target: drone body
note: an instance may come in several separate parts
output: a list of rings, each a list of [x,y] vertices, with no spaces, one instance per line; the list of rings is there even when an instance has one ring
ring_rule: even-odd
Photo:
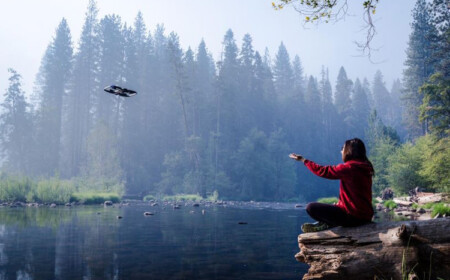
[[[111,85],[104,88],[104,92],[105,91],[112,94],[121,96],[126,97],[130,97],[136,95],[137,93],[136,91],[120,87],[115,85]]]

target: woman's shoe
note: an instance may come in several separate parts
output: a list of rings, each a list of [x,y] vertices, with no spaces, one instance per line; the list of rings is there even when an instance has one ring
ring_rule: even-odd
[[[316,222],[314,223],[306,223],[301,226],[302,231],[305,233],[312,232],[316,232],[325,230],[330,228],[332,227],[323,222]]]

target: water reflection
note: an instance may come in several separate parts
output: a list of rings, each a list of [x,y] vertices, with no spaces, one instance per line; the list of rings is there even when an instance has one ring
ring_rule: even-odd
[[[201,208],[184,207],[180,210],[153,208],[141,205],[122,208],[84,207],[68,208],[42,208],[0,209],[0,279],[300,279],[307,270],[307,266],[296,261],[294,256],[298,251],[297,236],[300,231],[300,224],[308,220],[304,210],[245,209],[218,207],[207,208],[203,216]],[[153,216],[143,216],[144,211],[158,212]],[[247,221],[247,225],[239,225],[238,221]],[[124,219],[116,219],[119,214]]]

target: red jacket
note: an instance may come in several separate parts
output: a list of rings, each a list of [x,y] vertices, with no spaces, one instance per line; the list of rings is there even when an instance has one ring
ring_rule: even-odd
[[[329,179],[340,179],[340,190],[339,199],[337,206],[356,218],[371,221],[373,214],[374,214],[372,206],[372,179],[373,169],[368,162],[353,160],[334,166],[321,166],[309,160],[305,160],[304,163],[309,170],[318,176]]]

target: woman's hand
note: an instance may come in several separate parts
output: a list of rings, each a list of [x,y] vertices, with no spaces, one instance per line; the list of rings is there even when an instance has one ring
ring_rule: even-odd
[[[298,161],[300,161],[304,162],[305,158],[303,156],[295,154],[296,153],[291,153],[289,156],[289,157]]]

